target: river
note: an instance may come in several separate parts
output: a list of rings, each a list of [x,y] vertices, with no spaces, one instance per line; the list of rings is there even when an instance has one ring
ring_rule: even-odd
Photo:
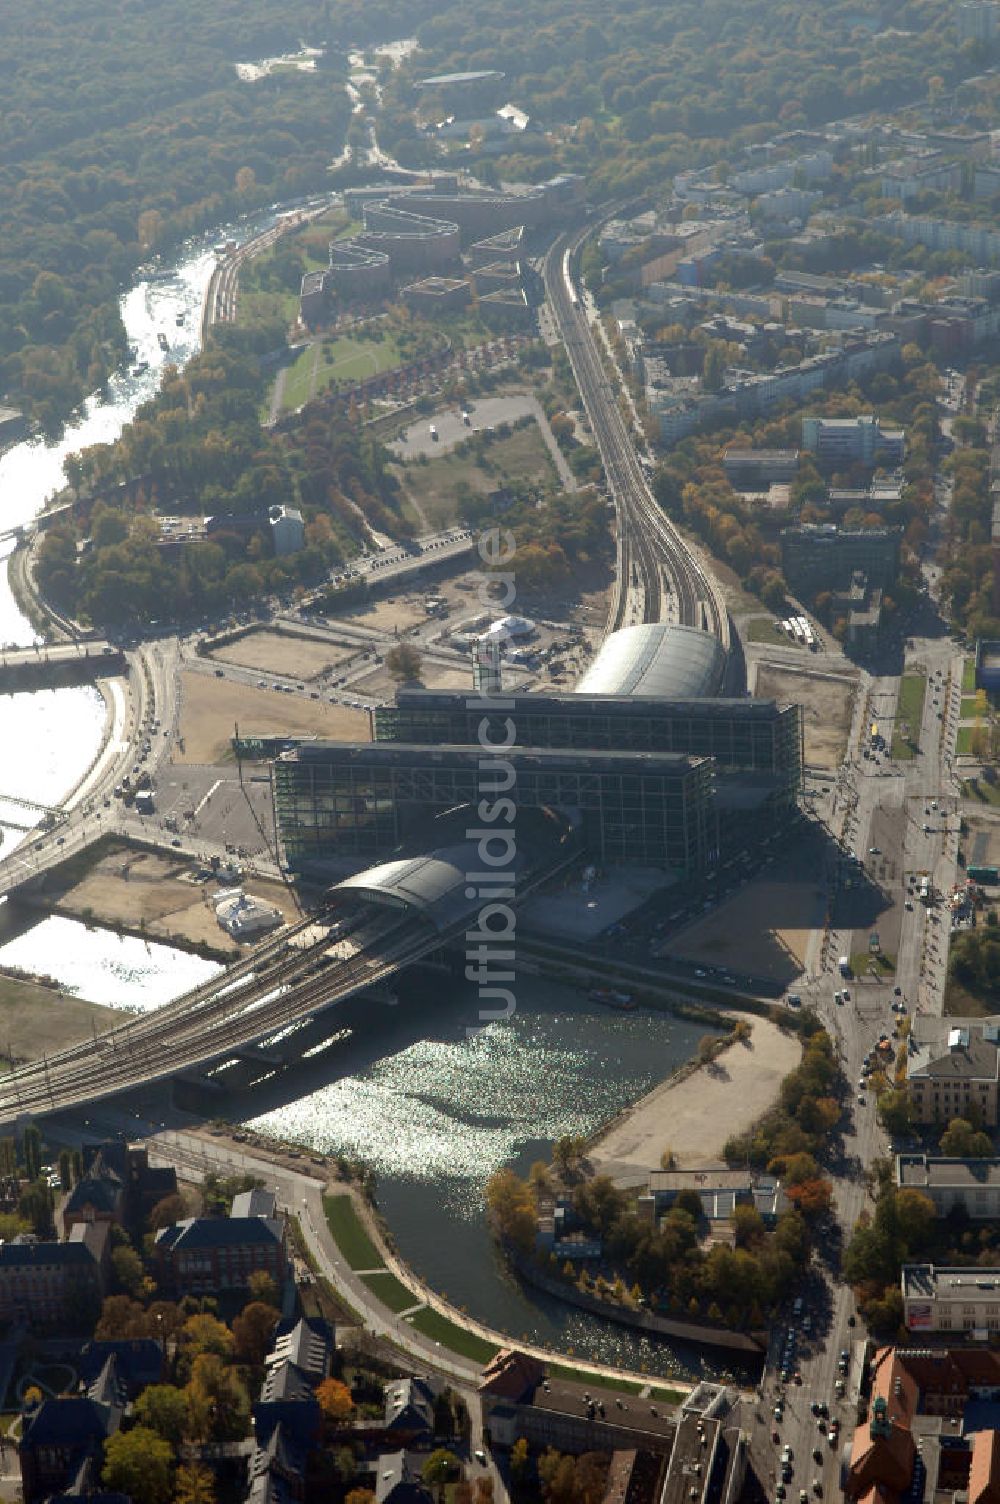
[[[379,1176],[379,1200],[403,1256],[435,1287],[497,1328],[582,1354],[676,1376],[721,1371],[691,1348],[651,1342],[522,1288],[499,1259],[483,1219],[482,1187],[491,1171],[506,1162],[525,1170],[563,1132],[587,1132],[649,1088],[692,1053],[704,1028],[655,1013],[610,1013],[567,988],[524,977],[514,1018],[475,1036],[466,1032],[475,1019],[475,998],[463,984],[443,986],[407,979],[403,1004],[346,1031],[342,1046],[307,1066],[298,1100],[269,1102],[256,1093],[252,1114],[271,1130],[371,1162]],[[65,457],[89,444],[113,442],[141,403],[154,395],[167,362],[185,363],[199,347],[200,312],[219,240],[256,233],[274,219],[273,212],[237,227],[227,226],[185,248],[175,267],[127,292],[120,306],[130,342],[149,369],[138,377],[125,370],[112,378],[106,398],[93,397],[57,444],[25,441],[0,457],[0,496],[4,529],[28,523],[62,484]],[[0,818],[27,823],[27,814],[3,800],[11,795],[56,805],[87,770],[100,744],[105,714],[100,694],[85,687],[0,697],[0,734],[5,749]],[[154,1006],[192,985],[191,969],[166,947],[146,946],[64,920],[49,919],[29,929],[2,952],[7,964],[55,976],[68,991],[119,1006],[134,1007],[139,992]],[[36,635],[14,602],[4,569],[0,573],[0,643],[31,645]],[[4,832],[7,849],[23,835],[7,826]],[[156,335],[163,330],[172,349],[162,352]]]

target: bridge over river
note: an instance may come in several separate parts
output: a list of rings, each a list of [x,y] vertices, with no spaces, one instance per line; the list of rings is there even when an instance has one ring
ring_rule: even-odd
[[[398,971],[476,929],[478,915],[491,894],[469,883],[483,881],[484,860],[475,842],[466,839],[419,856],[402,857],[359,874],[328,890],[321,910],[263,942],[215,978],[152,1013],[129,1018],[111,1030],[48,1057],[17,1067],[0,1084],[0,1123],[77,1109],[143,1086],[204,1071],[250,1052],[272,1052],[326,1009],[379,985]],[[510,866],[498,869],[499,879],[515,891],[512,906],[576,858],[579,850],[575,821],[555,811],[521,810],[516,826],[516,856]],[[461,819],[477,823],[472,810],[450,812],[443,820]],[[493,949],[487,932],[473,942]],[[502,935],[494,945],[499,953],[506,948]]]

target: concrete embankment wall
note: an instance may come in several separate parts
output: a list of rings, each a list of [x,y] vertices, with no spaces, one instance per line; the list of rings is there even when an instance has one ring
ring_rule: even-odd
[[[529,1259],[511,1253],[512,1264],[524,1280],[560,1300],[579,1307],[608,1320],[656,1335],[670,1337],[696,1345],[716,1347],[743,1354],[750,1358],[763,1357],[767,1344],[766,1333],[752,1334],[730,1331],[700,1323],[677,1320],[599,1299],[564,1281],[547,1274]]]

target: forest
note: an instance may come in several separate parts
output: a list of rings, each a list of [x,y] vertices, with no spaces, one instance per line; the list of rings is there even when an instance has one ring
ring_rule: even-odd
[[[653,186],[681,167],[722,157],[775,128],[807,127],[867,106],[888,107],[975,70],[981,60],[972,44],[957,46],[951,8],[941,0],[897,0],[871,19],[847,1],[752,0],[737,10],[725,0],[682,0],[666,9],[638,0],[616,7],[614,27],[596,0],[529,0],[527,11],[434,0],[323,1],[294,0],[277,10],[260,0],[107,0],[96,20],[89,0],[42,1],[0,11],[0,62],[5,108],[0,124],[0,185],[6,203],[0,257],[0,393],[49,433],[128,356],[116,301],[139,265],[191,234],[255,207],[330,185],[329,166],[349,131],[349,102],[343,88],[347,47],[417,33],[422,49],[387,78],[379,140],[405,163],[419,166],[425,149],[413,126],[414,79],[439,68],[503,68],[514,96],[550,133],[550,150],[541,156],[497,158],[495,171],[506,177],[536,178],[559,167],[586,172],[594,198],[616,197]],[[233,65],[299,48],[304,42],[328,47],[315,73],[280,72],[251,83],[240,80]]]
[[[807,128],[867,108],[885,109],[925,94],[930,77],[946,83],[976,70],[975,51],[957,44],[952,9],[938,0],[897,0],[870,14],[843,0],[823,5],[814,0],[751,0],[737,8],[725,0],[680,0],[668,7],[627,0],[611,13],[596,0],[533,0],[515,9],[459,2],[344,0],[337,13],[344,27],[378,36],[412,30],[422,45],[390,85],[383,141],[408,165],[420,165],[421,144],[409,120],[415,77],[452,69],[493,68],[507,72],[516,102],[555,134],[554,155],[499,158],[496,169],[501,176],[535,178],[559,166],[587,173],[595,197],[624,195],[656,184],[681,167],[712,160],[773,129]]]
[[[5,105],[0,121],[0,188],[5,206],[0,251],[0,393],[49,433],[128,356],[117,300],[139,265],[199,230],[263,204],[327,186],[329,164],[343,142],[349,115],[341,53],[334,50],[317,71],[242,82],[233,66],[322,40],[329,16],[321,7],[295,0],[277,9],[259,0],[218,0],[210,7],[193,0],[104,0],[98,17],[90,0],[37,0],[30,6],[0,6],[0,75]]]
[[[293,431],[277,437],[263,432],[257,419],[264,385],[255,360],[214,346],[190,362],[183,372],[169,370],[159,393],[137,413],[116,444],[95,446],[68,461],[68,479],[86,500],[77,506],[75,519],[47,530],[38,557],[38,581],[55,604],[105,628],[131,626],[151,618],[177,622],[249,605],[271,592],[280,596],[322,581],[332,567],[357,550],[364,520],[403,536],[409,524],[390,509],[396,504],[396,482],[385,472],[383,450],[349,411],[314,407]],[[307,545],[293,556],[273,557],[267,539],[267,508],[282,503],[302,507]],[[184,520],[173,538],[160,530],[164,514]],[[200,529],[203,517],[212,517],[215,530],[203,536]],[[181,538],[190,521],[197,535]]]

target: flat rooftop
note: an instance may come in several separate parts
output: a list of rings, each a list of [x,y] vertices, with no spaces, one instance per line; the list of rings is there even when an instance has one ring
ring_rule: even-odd
[[[970,1159],[931,1157],[921,1154],[901,1154],[896,1156],[896,1178],[898,1187],[921,1189],[931,1187],[946,1189],[954,1188],[1000,1186],[1000,1158]]]
[[[498,81],[504,78],[505,74],[499,70],[477,70],[475,71],[449,73],[429,77],[419,81],[417,88],[432,88],[454,86],[461,86],[490,81]]]
[[[278,763],[294,761],[316,763],[401,766],[421,765],[463,768],[478,765],[483,753],[481,747],[462,744],[437,746],[419,743],[381,742],[363,743],[311,742],[281,753]],[[589,752],[582,750],[515,746],[497,753],[520,770],[534,767],[602,770],[655,774],[659,772],[677,773],[713,762],[711,758],[694,754],[663,752],[650,753],[608,750]]]
[[[536,1410],[579,1416],[583,1420],[588,1419],[589,1405],[584,1396],[589,1393],[591,1401],[605,1409],[603,1418],[598,1407],[594,1420],[594,1424],[606,1423],[627,1428],[635,1434],[638,1445],[643,1434],[661,1441],[671,1438],[677,1428],[676,1413],[670,1405],[651,1399],[642,1399],[632,1395],[616,1396],[614,1392],[597,1388],[590,1390],[572,1382],[550,1379],[548,1391],[539,1383],[530,1402]]]
[[[960,1299],[965,1293],[972,1299],[988,1296],[1000,1298],[1000,1267],[970,1267],[936,1266],[932,1264],[906,1264],[902,1270],[902,1287],[904,1296],[933,1298],[952,1296]]]
[[[794,707],[770,699],[742,698],[692,698],[667,701],[655,695],[620,695],[577,690],[564,693],[502,692],[500,712],[516,718],[519,713],[529,715],[580,716],[590,712],[627,719],[643,714],[671,720],[690,718],[754,720],[772,721]],[[488,715],[491,707],[489,698],[470,697],[467,693],[422,689],[400,689],[395,696],[396,707],[409,710],[470,708],[471,712]]]

